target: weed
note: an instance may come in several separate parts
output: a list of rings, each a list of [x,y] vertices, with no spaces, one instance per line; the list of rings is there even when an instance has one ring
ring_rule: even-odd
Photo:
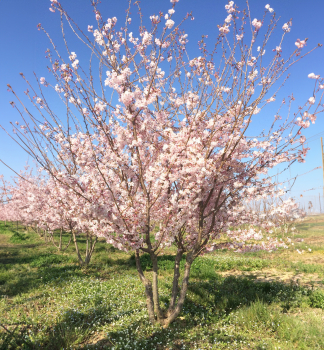
[[[46,267],[50,266],[54,264],[60,264],[64,262],[67,263],[67,262],[71,262],[71,258],[67,256],[59,255],[51,254],[53,255],[41,255],[36,257],[30,264],[31,267]]]
[[[310,304],[312,307],[324,309],[324,291],[319,289],[314,291],[313,291],[310,296]]]
[[[25,234],[17,232],[15,232],[10,238],[9,240],[11,244],[12,243],[18,244],[20,243],[27,240],[28,238],[29,237]]]

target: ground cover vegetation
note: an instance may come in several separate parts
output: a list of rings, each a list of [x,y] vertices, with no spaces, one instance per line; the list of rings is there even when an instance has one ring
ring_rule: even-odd
[[[324,256],[322,228],[324,224],[323,217],[308,218],[296,225],[297,232],[292,239],[293,244],[287,249],[282,248],[274,252],[257,252],[238,254],[226,249],[209,253],[196,259],[192,267],[187,297],[179,317],[167,328],[150,323],[145,306],[145,294],[137,272],[134,253],[121,251],[108,244],[103,240],[99,240],[90,265],[84,266],[80,265],[73,246],[69,246],[65,251],[60,251],[50,242],[40,238],[36,232],[26,230],[24,226],[9,222],[0,222],[0,349],[211,349],[322,349],[324,345]],[[167,304],[172,286],[175,247],[170,247],[159,260],[161,302]],[[153,273],[152,263],[147,253],[140,254],[143,269],[148,276]],[[86,248],[86,235],[80,235],[79,243],[81,251]],[[63,244],[68,242],[70,234],[63,232]],[[185,257],[180,264],[181,274],[184,269]],[[300,250],[301,254],[296,254],[296,248]],[[55,236],[59,237],[60,232],[56,231]]]

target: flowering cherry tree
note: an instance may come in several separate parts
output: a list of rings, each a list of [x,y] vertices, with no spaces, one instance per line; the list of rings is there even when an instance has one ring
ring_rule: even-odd
[[[10,201],[10,191],[9,184],[6,180],[5,182],[3,175],[0,175],[0,220],[6,222],[11,220],[13,216],[13,214],[8,205]]]
[[[264,198],[258,201],[252,201],[246,205],[246,210],[251,216],[251,222],[259,222],[260,226],[269,230],[273,228],[274,229],[283,233],[287,233],[296,229],[293,227],[294,223],[304,218],[306,215],[305,211],[301,209],[299,203],[296,202],[294,198],[283,199],[280,197],[276,197],[274,198]],[[252,218],[256,215],[256,219]]]
[[[43,218],[44,225],[48,227],[53,236],[54,230],[60,228],[60,241],[58,246],[59,250],[62,250],[62,231],[71,232],[71,238],[66,247],[70,244],[72,238],[73,240],[78,260],[80,265],[88,265],[94,252],[95,246],[98,240],[98,236],[94,236],[90,230],[88,224],[93,218],[86,217],[85,221],[85,214],[80,212],[80,210],[76,210],[76,208],[83,208],[84,204],[83,198],[69,191],[69,187],[60,185],[60,186],[51,179],[48,180],[46,188],[47,200],[48,201],[47,208],[46,217]],[[78,236],[80,233],[84,233],[86,237],[86,246],[85,255],[83,258],[78,243]],[[53,240],[52,238],[53,243],[56,245]]]
[[[26,226],[28,225],[32,225],[36,216],[37,218],[36,212],[31,206],[29,202],[28,197],[35,196],[35,189],[34,184],[30,181],[31,177],[31,173],[27,171],[28,167],[25,167],[25,171],[21,171],[17,177],[13,178],[12,182],[5,181],[1,175],[2,186],[0,186],[0,196],[2,204],[1,211],[1,220],[8,221],[19,221]],[[29,214],[33,211],[32,215]]]
[[[276,47],[269,47],[269,37],[280,23],[269,4],[265,8],[264,17],[257,19],[250,16],[250,9],[241,12],[231,0],[225,7],[225,21],[219,25],[213,47],[209,50],[207,35],[201,38],[197,55],[191,58],[187,49],[189,38],[182,28],[183,22],[194,18],[188,13],[180,23],[175,21],[174,16],[178,0],[172,0],[169,10],[143,18],[138,2],[130,3],[120,29],[116,17],[106,19],[94,1],[95,24],[89,24],[86,32],[74,22],[57,0],[51,0],[50,10],[61,15],[63,29],[65,21],[91,54],[90,72],[80,54],[70,51],[66,41],[67,55],[62,55],[52,41],[53,49],[47,51],[51,76],[39,78],[37,89],[22,75],[28,85],[26,93],[38,115],[21,100],[10,85],[9,88],[21,104],[12,102],[22,116],[22,124],[13,124],[16,139],[40,165],[57,189],[57,202],[69,197],[66,208],[79,226],[122,250],[135,252],[137,271],[145,287],[149,319],[167,327],[179,314],[185,300],[192,263],[197,256],[217,246],[217,242],[225,237],[235,242],[249,242],[248,249],[254,249],[256,240],[262,249],[272,249],[283,244],[274,238],[268,241],[258,231],[244,232],[229,230],[251,222],[243,204],[247,201],[280,195],[269,170],[281,163],[289,165],[296,161],[303,162],[308,150],[304,145],[303,129],[315,122],[317,114],[321,112],[320,97],[323,87],[322,79],[314,74],[315,86],[313,95],[293,113],[294,96],[283,102],[274,118],[266,114],[264,109],[276,100],[278,79],[285,81],[288,69],[311,51],[305,52],[306,39],[293,42],[290,50],[284,51],[284,41],[290,30],[291,21],[281,25],[282,36]],[[173,281],[170,290],[170,300],[165,310],[160,304],[158,280],[158,255],[168,246],[176,247]],[[60,118],[45,97],[46,89],[54,88],[66,109],[65,117]],[[145,274],[141,268],[140,253],[147,253],[151,259],[154,271]],[[268,131],[261,130],[259,136],[251,136],[251,120],[268,127]],[[131,10],[133,5],[138,7],[140,26],[138,30],[132,25]],[[279,114],[284,105],[289,105],[289,115],[283,119]],[[180,270],[180,260],[185,256],[185,268]],[[98,79],[93,73],[98,70]]]
[[[2,185],[0,188],[0,198],[2,198],[1,215],[1,220],[19,221],[28,228],[30,227],[47,241],[49,240],[61,251],[65,250],[70,244],[73,239],[76,252],[80,265],[88,265],[93,254],[98,237],[93,235],[86,224],[91,220],[85,221],[81,214],[77,213],[73,210],[77,202],[79,207],[82,207],[82,198],[76,197],[74,193],[69,193],[68,188],[61,185],[59,188],[51,178],[47,179],[39,174],[37,176],[33,175],[32,170],[28,170],[28,166],[15,177],[14,176],[12,183],[7,183],[2,179]],[[78,236],[81,232],[85,234],[86,238],[86,247],[85,256],[83,259],[78,242]],[[71,233],[71,237],[67,244],[63,245],[63,231]],[[59,239],[58,243],[55,242],[54,235],[55,230],[59,230]]]
[[[280,229],[282,233],[286,233],[286,234],[290,231],[294,231],[295,229],[294,225],[296,221],[302,219],[306,214],[303,210],[299,208],[299,204],[295,202],[294,198],[289,198],[285,200],[282,200],[280,204],[276,206],[272,206],[270,210],[270,214],[272,217],[272,222]]]

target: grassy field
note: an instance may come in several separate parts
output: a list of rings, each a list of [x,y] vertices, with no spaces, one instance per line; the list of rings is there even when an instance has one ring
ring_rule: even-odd
[[[151,325],[148,321],[143,287],[138,278],[133,255],[121,252],[103,242],[99,242],[89,267],[79,268],[72,245],[62,254],[52,245],[43,241],[34,233],[24,231],[21,226],[18,233],[16,226],[0,222],[0,349],[170,349],[324,349],[324,217],[309,217],[297,226],[298,231],[292,239],[294,244],[288,249],[271,253],[265,252],[252,253],[243,255],[225,251],[209,254],[197,259],[193,266],[187,299],[180,317],[167,329]],[[171,286],[172,262],[172,249],[159,262],[161,274],[161,298],[166,304]],[[148,275],[151,267],[148,258],[144,254],[141,258]],[[298,255],[296,249],[304,252]]]

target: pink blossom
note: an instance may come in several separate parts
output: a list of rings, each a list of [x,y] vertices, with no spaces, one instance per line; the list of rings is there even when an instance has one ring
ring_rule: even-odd
[[[166,27],[170,29],[172,28],[175,22],[173,20],[169,19],[168,19],[165,24]]]
[[[158,23],[159,19],[159,16],[155,15],[155,17],[153,14],[151,17],[150,15],[150,20],[154,23]]]
[[[121,96],[120,98],[121,102],[123,102],[125,105],[126,106],[130,105],[133,99],[134,95],[133,93],[129,91],[125,91]]]
[[[308,101],[311,105],[315,104],[315,98],[314,97],[310,97],[308,100]]]
[[[256,28],[254,29],[259,30],[261,28],[262,24],[263,23],[259,20],[257,20],[256,18],[252,21],[252,25]]]
[[[219,27],[219,31],[222,33],[226,34],[230,32],[229,27],[226,25]]]
[[[285,23],[282,28],[285,32],[290,32],[291,29],[290,28],[288,24],[289,23]]]
[[[226,9],[228,13],[234,12],[235,10],[233,6],[234,6],[234,1],[229,1],[229,2],[226,6],[225,4],[225,9]]]
[[[77,60],[74,60],[73,64],[72,62],[72,66],[75,70],[76,69],[78,68],[79,60],[75,59]]]
[[[230,23],[232,20],[232,14],[230,14],[226,17],[225,21],[226,23]]]
[[[45,83],[45,78],[43,77],[40,78],[40,83],[43,84]]]
[[[251,80],[254,80],[258,75],[258,70],[255,69],[251,71],[248,77],[250,81]]]
[[[319,79],[320,75],[315,75],[314,73],[310,73],[308,76],[308,78],[315,79]]]
[[[89,116],[89,112],[87,108],[83,108],[82,111],[85,116]]]
[[[152,41],[152,34],[147,32],[147,31],[143,34],[142,43],[142,44],[146,46],[151,45]]]
[[[306,41],[304,40],[297,39],[296,43],[295,41],[295,45],[296,45],[298,49],[302,48],[306,45]]]
[[[75,52],[71,52],[71,56],[70,54],[69,58],[72,62],[73,61],[75,60],[77,56]]]
[[[309,119],[311,120],[312,124],[315,124],[316,119],[317,119],[315,114],[309,114]]]

